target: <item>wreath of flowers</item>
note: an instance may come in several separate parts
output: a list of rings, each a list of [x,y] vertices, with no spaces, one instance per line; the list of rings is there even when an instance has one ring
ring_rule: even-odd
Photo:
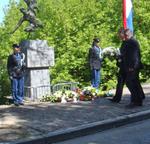
[[[111,57],[116,59],[120,56],[120,52],[119,48],[109,47],[107,47],[103,49],[102,52],[102,56],[105,57],[109,57],[107,58]]]

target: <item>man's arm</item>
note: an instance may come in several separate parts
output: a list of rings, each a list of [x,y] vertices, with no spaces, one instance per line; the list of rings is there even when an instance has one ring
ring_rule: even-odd
[[[88,55],[90,67],[92,66],[92,52],[93,54],[92,49],[91,47],[89,50],[89,55]]]
[[[127,58],[128,71],[133,71],[139,69],[140,65],[141,58],[140,55],[140,47],[138,41],[134,40],[136,39],[132,39],[128,42],[131,42],[129,43],[128,60]]]
[[[140,67],[141,59],[140,50],[140,46],[138,42],[138,41],[135,40],[134,43],[135,44],[134,47],[134,56],[133,54],[134,62],[134,66],[133,64],[134,69],[139,69]]]
[[[7,61],[7,71],[10,79],[12,79],[12,55],[9,55]]]

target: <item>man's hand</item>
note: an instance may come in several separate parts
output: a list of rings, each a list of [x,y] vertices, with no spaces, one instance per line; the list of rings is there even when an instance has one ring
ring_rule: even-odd
[[[14,78],[11,76],[9,76],[9,79],[12,80]]]
[[[135,70],[132,68],[127,69],[130,71],[128,72],[133,72]]]

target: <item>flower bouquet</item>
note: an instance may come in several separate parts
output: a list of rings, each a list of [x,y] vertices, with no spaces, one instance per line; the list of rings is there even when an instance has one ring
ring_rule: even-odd
[[[90,86],[88,87],[86,87],[82,90],[78,90],[78,92],[77,92],[79,95],[79,99],[82,101],[88,101],[92,100],[96,97],[97,93],[96,94],[96,89]]]
[[[56,91],[53,95],[59,99],[60,99],[61,103],[72,102],[77,102],[78,98],[78,93],[74,92],[76,91],[66,90],[59,90],[61,91]]]
[[[102,56],[105,57],[112,57],[116,59],[120,56],[120,52],[119,48],[109,47],[105,48],[102,50]]]

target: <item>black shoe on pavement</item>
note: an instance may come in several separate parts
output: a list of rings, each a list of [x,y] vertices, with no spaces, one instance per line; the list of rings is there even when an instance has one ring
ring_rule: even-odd
[[[121,101],[117,100],[116,100],[112,98],[111,99],[107,99],[114,103],[119,103]]]
[[[19,103],[19,105],[24,105],[24,103]]]
[[[15,106],[19,106],[19,104],[18,103],[14,103]]]
[[[133,108],[142,106],[142,103],[131,103],[125,106],[127,108]]]

